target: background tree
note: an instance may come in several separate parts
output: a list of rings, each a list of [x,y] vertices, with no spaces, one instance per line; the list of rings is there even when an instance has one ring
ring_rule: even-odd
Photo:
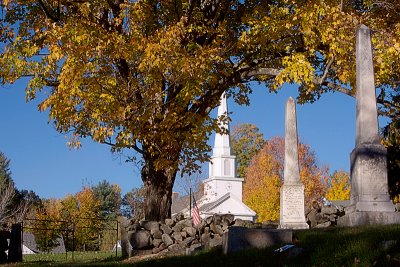
[[[276,136],[267,141],[264,146],[253,159],[247,170],[246,182],[243,188],[243,198],[245,203],[259,215],[258,221],[262,222],[270,220],[274,221],[279,218],[280,192],[280,188],[283,182],[284,156],[284,138]],[[318,200],[325,195],[325,185],[328,175],[328,168],[318,166],[315,154],[308,145],[299,142],[299,156],[300,178],[305,187],[305,204],[311,206],[314,201]]]
[[[38,196],[32,191],[23,190],[19,191],[15,186],[14,182],[11,175],[10,166],[10,160],[6,157],[4,153],[0,152],[0,223],[12,223],[21,222],[27,213],[35,207],[41,204]]]
[[[350,174],[347,172],[340,170],[339,171],[335,171],[329,178],[328,183],[328,187],[326,195],[327,200],[349,200],[350,198],[351,187],[350,180]]]
[[[84,187],[81,191],[77,193],[75,197],[78,204],[78,208],[77,212],[78,216],[74,222],[75,226],[75,247],[85,250],[95,250],[99,249],[100,244],[99,239],[101,236],[101,227],[104,222],[101,217],[102,213],[100,201],[96,198],[92,190],[88,187]]]
[[[254,124],[241,124],[234,127],[230,134],[231,136],[231,144],[233,152],[236,157],[237,167],[237,173],[238,177],[246,178],[246,171],[252,158],[261,150],[265,142],[263,135],[259,130]]]
[[[108,181],[104,180],[95,185],[90,188],[93,192],[95,199],[100,202],[101,210],[101,214],[102,218],[107,219],[116,219],[119,214],[122,200],[120,187],[116,184],[111,185]]]
[[[0,189],[3,190],[4,190],[9,186],[10,182],[13,186],[13,181],[12,181],[10,168],[9,163],[10,165],[10,160],[6,157],[4,153],[0,152]]]
[[[192,173],[209,157],[207,139],[213,130],[219,131],[217,120],[210,117],[210,110],[216,107],[223,92],[233,95],[239,103],[248,103],[247,93],[252,92],[248,82],[257,81],[266,85],[273,92],[286,82],[301,84],[299,102],[314,101],[324,92],[333,90],[354,96],[355,64],[353,51],[355,30],[361,22],[374,29],[374,44],[376,80],[381,93],[378,99],[385,114],[400,108],[392,100],[390,92],[397,86],[400,58],[398,22],[393,22],[389,28],[385,14],[365,7],[364,2],[326,1],[252,1],[202,0],[170,1],[153,0],[135,1],[116,0],[112,1],[79,1],[61,0],[56,2],[37,0],[5,0],[3,4],[5,13],[0,22],[0,39],[4,44],[0,60],[0,82],[11,83],[24,76],[30,77],[26,97],[33,100],[39,92],[44,92],[44,100],[40,105],[40,110],[47,110],[58,132],[70,134],[72,146],[80,146],[79,138],[89,137],[98,142],[110,145],[117,151],[127,148],[137,152],[142,163],[141,177],[146,191],[145,204],[145,217],[149,220],[160,220],[170,216],[172,188],[178,171]]]
[[[279,219],[279,213],[280,199],[279,195],[281,184],[281,176],[280,174],[282,165],[268,152],[268,142],[261,151],[253,157],[247,169],[246,183],[244,184],[243,191],[243,195],[244,203],[253,209],[258,215],[257,221],[261,222],[270,221],[275,221]]]
[[[45,252],[50,252],[51,250],[59,245],[59,238],[64,234],[60,229],[63,225],[61,221],[61,216],[60,212],[61,208],[61,202],[57,199],[43,199],[42,202],[42,208],[36,210],[35,218],[36,220],[31,221],[27,221],[33,229],[32,230],[39,250]]]
[[[144,186],[139,188],[133,188],[132,190],[125,194],[122,200],[123,211],[123,215],[129,218],[140,220],[144,218],[144,206],[145,190]]]
[[[400,202],[400,120],[394,120],[384,128],[383,132],[384,134],[384,138],[383,143],[387,149],[388,179],[389,193],[394,202]]]
[[[13,210],[12,208],[15,196],[15,191],[14,187],[10,182],[9,184],[4,186],[5,187],[0,190],[0,222],[1,224],[9,222],[18,210]]]
[[[73,245],[72,242],[67,244],[69,249],[94,250],[98,250],[100,245],[98,237],[101,236],[101,227],[104,222],[102,219],[102,213],[100,201],[96,199],[94,194],[90,187],[83,187],[83,189],[74,195],[68,195],[60,201],[61,203],[60,215],[63,221],[68,221],[70,230],[74,229],[75,241]]]

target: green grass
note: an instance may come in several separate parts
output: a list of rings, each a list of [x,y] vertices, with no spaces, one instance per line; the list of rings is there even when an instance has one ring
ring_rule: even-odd
[[[85,262],[93,262],[106,260],[113,259],[117,258],[118,260],[121,256],[120,250],[116,256],[115,251],[100,252],[94,251],[96,252],[80,252],[74,251],[76,252],[58,253],[47,253],[39,254],[23,255],[23,262],[69,262],[73,262],[75,261],[80,263]]]
[[[214,267],[233,266],[255,267],[264,266],[400,266],[400,225],[393,226],[366,227],[354,228],[335,228],[308,230],[298,231],[294,233],[298,240],[296,246],[304,249],[302,253],[296,258],[289,258],[289,252],[284,252],[280,254],[276,254],[272,251],[278,246],[262,249],[250,249],[227,255],[223,255],[221,251],[215,250],[200,253],[193,256],[184,256],[154,259],[147,260],[133,263],[128,260],[122,260],[111,256],[102,258],[90,259],[90,257],[82,258],[76,257],[74,261],[37,261],[25,262],[8,266],[27,266],[31,267],[40,266],[125,266],[148,267],[166,266],[177,267],[190,266],[188,267],[207,266]],[[397,240],[398,243],[385,252],[382,248],[382,241]]]

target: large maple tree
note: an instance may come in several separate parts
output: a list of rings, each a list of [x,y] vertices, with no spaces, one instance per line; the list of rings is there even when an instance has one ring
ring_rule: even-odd
[[[141,176],[146,190],[145,215],[147,220],[160,220],[170,216],[172,188],[178,171],[184,173],[196,170],[198,162],[207,161],[210,148],[205,141],[213,130],[219,131],[217,120],[210,117],[210,111],[218,105],[220,97],[225,91],[240,103],[247,103],[251,80],[262,82],[271,90],[276,90],[286,81],[300,84],[300,101],[312,101],[325,91],[334,90],[354,95],[354,42],[355,30],[361,22],[375,30],[374,39],[377,82],[384,92],[392,90],[398,80],[400,27],[398,22],[389,19],[379,10],[337,0],[282,1],[168,0],[2,0],[3,11],[0,23],[0,39],[3,43],[0,59],[0,80],[3,84],[14,82],[22,77],[30,77],[26,92],[29,100],[41,96],[40,110],[48,110],[50,118],[59,132],[69,134],[72,146],[80,146],[80,139],[88,137],[98,142],[110,145],[116,150],[130,149],[139,154],[142,164]],[[381,94],[380,101],[389,113],[398,107],[389,94]]]

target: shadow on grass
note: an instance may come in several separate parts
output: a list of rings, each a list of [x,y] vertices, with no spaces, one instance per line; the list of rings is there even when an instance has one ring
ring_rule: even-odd
[[[235,266],[247,267],[278,266],[400,266],[400,225],[385,226],[350,228],[334,228],[296,231],[294,234],[297,240],[295,243],[296,247],[304,249],[297,257],[291,257],[291,250],[276,255],[273,251],[276,247],[272,247],[261,249],[251,249],[225,255],[219,250],[213,250],[190,256],[179,256],[145,260],[138,262],[134,262],[124,261],[119,258],[108,258],[96,261],[88,262],[41,262],[23,263],[15,266],[27,266],[31,267],[40,266],[118,266],[155,267],[162,266],[181,267],[185,266],[194,267],[212,267]],[[392,245],[384,247],[389,243]],[[384,242],[392,240],[391,242]]]

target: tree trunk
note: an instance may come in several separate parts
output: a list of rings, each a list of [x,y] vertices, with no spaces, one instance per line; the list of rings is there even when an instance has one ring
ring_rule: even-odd
[[[176,175],[177,171],[177,167],[171,167],[164,170],[155,170],[154,166],[151,160],[146,160],[145,165],[142,170],[141,176],[144,184],[145,192],[144,208],[145,214],[145,219],[151,221],[163,221],[167,218],[171,218],[172,190]]]

